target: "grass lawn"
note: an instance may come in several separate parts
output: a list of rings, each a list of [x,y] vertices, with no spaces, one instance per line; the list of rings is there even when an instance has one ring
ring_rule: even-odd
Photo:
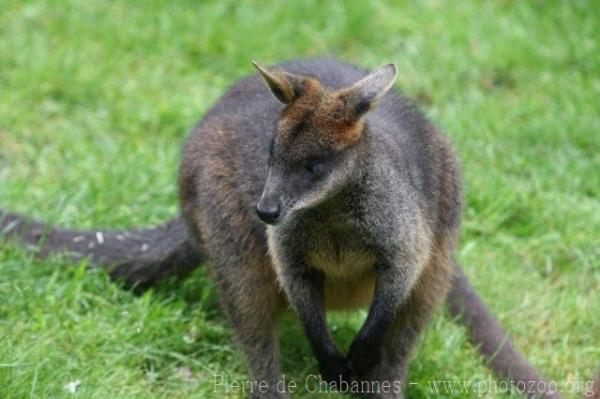
[[[466,206],[459,258],[471,280],[529,359],[564,389],[583,393],[583,383],[591,378],[600,360],[600,39],[600,15],[594,2],[457,1],[369,2],[293,2],[171,1],[42,1],[2,0],[0,7],[0,206],[70,227],[126,227],[158,223],[178,213],[175,178],[185,133],[235,79],[252,72],[251,59],[269,63],[291,58],[329,54],[370,67],[394,61],[400,70],[397,86],[420,103],[433,120],[450,134],[462,161],[466,184]],[[235,381],[246,376],[241,354],[231,342],[231,333],[213,287],[201,268],[185,282],[160,286],[140,296],[118,287],[102,272],[56,259],[38,261],[17,245],[0,243],[0,398],[72,397],[64,385],[79,380],[78,398],[215,398],[213,375],[228,375]],[[489,382],[490,373],[466,339],[465,331],[441,309],[421,341],[410,370],[408,396],[470,398],[475,392],[433,392],[429,380],[469,380]],[[296,322],[291,316],[283,322],[282,355],[287,375],[302,384],[307,375],[316,372],[316,363]],[[337,315],[330,320],[337,341],[348,345],[365,314]]]

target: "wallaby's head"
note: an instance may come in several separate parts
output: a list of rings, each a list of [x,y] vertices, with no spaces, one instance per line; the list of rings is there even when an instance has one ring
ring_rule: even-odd
[[[258,216],[266,223],[276,224],[283,220],[294,211],[314,206],[329,198],[350,182],[356,171],[359,144],[365,135],[364,116],[376,106],[378,102],[392,86],[396,77],[396,67],[392,64],[384,65],[349,87],[333,90],[323,86],[318,80],[312,77],[295,75],[280,69],[269,69],[253,63],[276,99],[286,105],[277,123],[270,149],[267,177],[262,195],[256,207]]]

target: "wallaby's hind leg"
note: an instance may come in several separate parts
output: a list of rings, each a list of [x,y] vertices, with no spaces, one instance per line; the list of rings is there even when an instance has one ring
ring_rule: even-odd
[[[237,343],[241,346],[245,356],[252,384],[245,391],[245,395],[254,398],[285,398],[289,397],[282,390],[282,384],[277,384],[282,375],[279,363],[277,324],[280,312],[284,309],[284,303],[264,262],[257,263],[255,258],[252,263],[243,262],[236,256],[223,256],[211,268],[216,281],[222,302],[230,319]],[[215,386],[216,393],[225,394],[225,390]],[[228,253],[224,248],[223,253]]]
[[[183,212],[190,228],[198,242],[209,256],[207,267],[216,284],[219,296],[231,322],[236,340],[243,350],[251,380],[258,383],[251,385],[253,393],[246,392],[244,396],[259,398],[288,398],[286,392],[279,392],[282,384],[277,384],[282,376],[279,361],[277,326],[279,315],[285,307],[285,300],[278,287],[274,271],[267,253],[265,228],[255,215],[254,210],[241,203],[237,189],[242,183],[236,180],[235,162],[231,157],[230,144],[225,137],[230,133],[219,124],[217,117],[215,124],[207,122],[197,129],[187,144],[180,173],[180,196]],[[223,135],[213,141],[208,138],[215,128]],[[216,386],[216,397],[229,396]],[[248,202],[253,203],[258,200],[259,193],[254,193],[256,199]],[[263,392],[266,383],[268,392]]]
[[[421,331],[425,328],[435,310],[444,299],[450,283],[449,262],[439,261],[433,262],[423,272],[418,283],[418,287],[413,288],[412,292],[408,299],[399,310],[393,322],[388,329],[382,348],[382,363],[366,376],[361,376],[363,386],[368,386],[371,391],[361,396],[367,398],[403,399],[406,386],[406,378],[410,357]]]

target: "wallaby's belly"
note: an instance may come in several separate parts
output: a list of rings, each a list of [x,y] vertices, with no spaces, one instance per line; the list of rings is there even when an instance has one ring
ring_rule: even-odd
[[[375,263],[375,256],[368,251],[350,247],[345,248],[343,247],[332,246],[332,248],[320,248],[314,251],[309,252],[307,256],[307,260],[310,265],[323,272],[326,276],[332,280],[342,280],[359,276],[372,269]]]
[[[325,285],[325,304],[327,309],[334,310],[350,310],[367,306],[372,302],[375,283],[375,277],[373,272],[366,272],[364,274],[345,279],[335,279],[327,278]]]
[[[372,300],[375,280],[374,269],[376,260],[374,254],[365,248],[359,241],[346,237],[325,236],[320,239],[318,245],[307,254],[307,261],[313,267],[323,272],[326,278],[325,287],[325,302],[328,309],[340,310],[351,309],[368,305]]]

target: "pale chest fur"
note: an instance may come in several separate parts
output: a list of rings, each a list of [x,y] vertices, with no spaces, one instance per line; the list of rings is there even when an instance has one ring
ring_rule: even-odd
[[[322,271],[325,277],[325,301],[327,309],[343,310],[366,306],[372,301],[375,280],[374,269],[376,261],[375,255],[367,248],[357,235],[346,229],[330,227],[326,228],[315,228],[311,238],[305,244],[304,259],[309,267]],[[270,234],[269,246],[277,270],[285,266],[277,255],[278,251],[277,244]]]
[[[334,309],[350,309],[368,305],[373,298],[375,256],[353,232],[342,228],[333,228],[320,232],[312,243],[312,248],[307,248],[306,259],[309,265],[323,272],[326,277],[325,290],[325,299],[327,308]]]
[[[369,271],[372,269],[375,263],[375,257],[373,253],[366,248],[359,238],[353,236],[349,233],[332,230],[320,234],[312,241],[306,251],[306,260],[308,264],[323,272],[326,276],[333,280],[351,278]]]

